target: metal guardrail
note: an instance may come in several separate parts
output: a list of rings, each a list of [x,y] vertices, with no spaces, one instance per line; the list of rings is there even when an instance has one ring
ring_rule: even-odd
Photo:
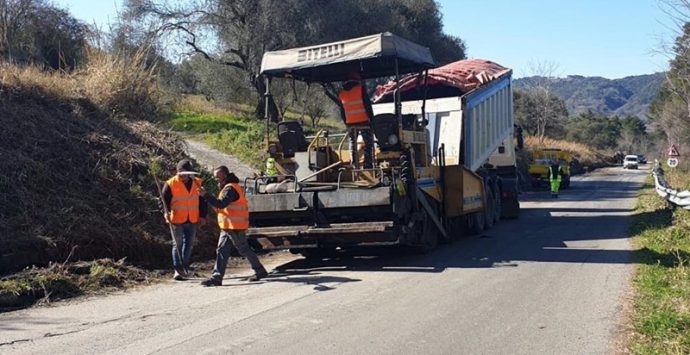
[[[665,178],[663,169],[661,167],[658,161],[656,161],[652,172],[655,182],[655,188],[657,193],[663,198],[677,206],[685,209],[690,210],[690,191],[679,191],[674,189],[670,186]]]

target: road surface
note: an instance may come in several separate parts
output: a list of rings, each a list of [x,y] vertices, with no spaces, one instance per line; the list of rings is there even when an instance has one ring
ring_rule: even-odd
[[[550,199],[548,192],[529,192],[522,195],[523,214],[518,220],[503,221],[478,237],[468,237],[423,256],[384,255],[313,263],[286,254],[271,265],[274,269],[272,277],[263,282],[249,284],[236,277],[249,274],[248,270],[232,270],[223,287],[202,288],[196,280],[180,283],[166,283],[111,295],[82,299],[0,315],[0,353],[107,353],[130,354],[148,353],[339,354],[598,354],[614,352],[633,268],[627,231],[637,192],[648,171],[626,171],[612,167],[573,179],[572,189],[563,191],[559,199]]]

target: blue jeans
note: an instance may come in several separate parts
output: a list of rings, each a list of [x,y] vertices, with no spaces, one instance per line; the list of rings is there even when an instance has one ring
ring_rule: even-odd
[[[180,254],[184,260],[180,261],[175,246],[173,246],[172,251],[173,266],[176,270],[180,270],[189,266],[191,262],[191,256],[193,244],[195,238],[197,225],[193,223],[186,223],[182,224],[172,224],[173,228],[176,244],[180,251]]]

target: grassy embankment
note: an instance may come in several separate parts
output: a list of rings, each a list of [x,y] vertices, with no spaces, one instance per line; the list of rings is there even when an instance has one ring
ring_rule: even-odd
[[[133,56],[111,55],[98,50],[88,52],[88,61],[74,72],[46,71],[42,68],[1,63],[0,68],[0,150],[0,169],[4,174],[0,181],[0,311],[26,306],[40,300],[50,300],[82,294],[105,287],[121,287],[133,282],[145,282],[157,273],[131,267],[131,263],[148,268],[168,266],[170,257],[170,237],[157,207],[154,176],[164,180],[174,169],[176,161],[184,156],[184,147],[178,136],[161,130],[153,123],[165,117],[164,93],[157,84],[155,73],[145,65],[146,53],[141,51]]]
[[[655,191],[653,182],[650,178],[643,189],[639,198],[632,228],[636,250],[634,260],[638,265],[633,284],[635,295],[631,318],[632,334],[630,338],[629,349],[632,353],[647,354],[690,354],[690,212],[681,208],[675,208],[659,197]],[[686,172],[671,171],[666,174],[669,182],[675,189],[682,190],[690,189],[690,179]]]
[[[253,106],[237,104],[225,104],[208,101],[199,96],[187,96],[175,105],[173,116],[170,122],[170,126],[173,130],[188,133],[191,138],[203,141],[218,150],[235,156],[244,162],[261,169],[266,157],[265,140],[265,121],[254,118]],[[321,121],[318,127],[328,129],[331,133],[343,131],[344,127],[340,121],[332,118],[326,118]],[[285,117],[289,120],[297,120],[300,115],[289,112]],[[276,135],[276,126],[272,123],[269,128],[273,140]],[[305,133],[309,135],[315,132],[314,128],[304,125]]]

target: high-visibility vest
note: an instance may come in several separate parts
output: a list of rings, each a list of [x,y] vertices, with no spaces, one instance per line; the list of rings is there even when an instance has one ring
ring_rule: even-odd
[[[560,165],[554,172],[554,168],[553,166],[549,166],[549,179],[552,180],[561,180],[561,172]]]
[[[187,222],[196,223],[199,221],[199,198],[200,194],[199,188],[203,181],[199,178],[194,177],[191,188],[189,191],[177,174],[175,176],[166,181],[171,190],[172,198],[170,206],[171,218],[171,223],[176,224],[182,224]]]
[[[369,121],[368,115],[363,98],[363,89],[361,84],[357,84],[348,90],[342,90],[339,94],[339,98],[342,104],[345,114],[345,120],[346,124],[354,124],[365,123]]]
[[[222,199],[222,197],[227,190],[231,188],[235,189],[239,196],[238,200],[231,202],[229,205],[222,209],[217,209],[217,219],[219,227],[226,230],[245,230],[249,228],[249,215],[248,202],[240,185],[236,183],[229,183],[221,190],[218,196],[218,199]]]

